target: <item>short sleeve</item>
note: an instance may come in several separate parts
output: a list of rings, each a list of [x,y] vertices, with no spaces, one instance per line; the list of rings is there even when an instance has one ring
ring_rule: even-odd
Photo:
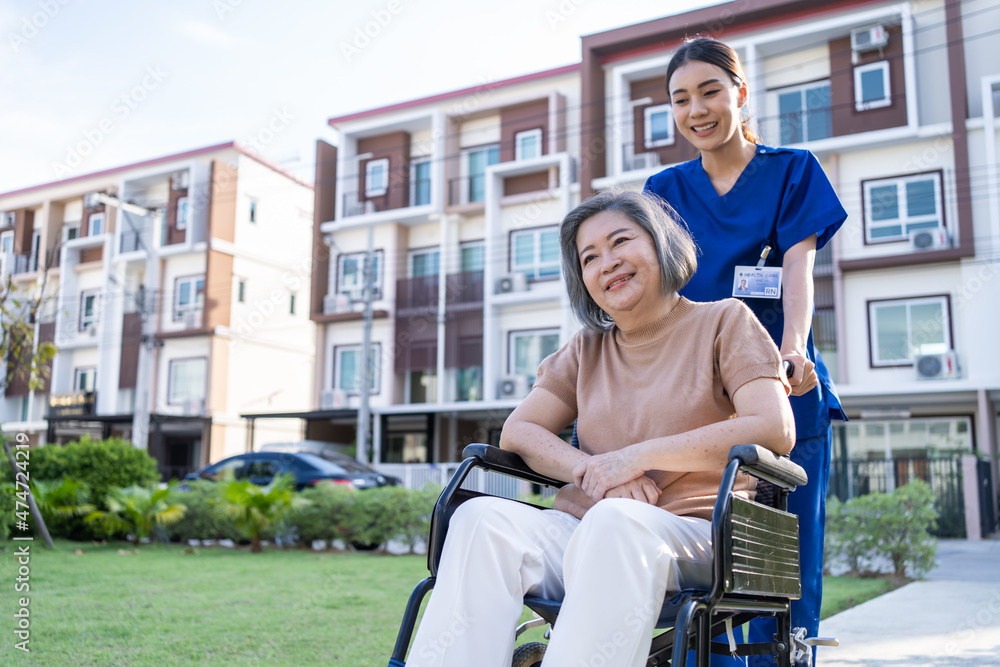
[[[545,389],[553,394],[573,409],[577,411],[577,395],[576,391],[580,365],[583,331],[575,334],[567,344],[543,360],[538,369],[535,382],[533,386]]]
[[[781,382],[787,395],[792,390],[781,370],[781,355],[773,340],[748,307],[737,299],[727,299],[719,303],[726,308],[716,332],[715,354],[720,376],[727,393],[731,397],[743,384],[761,378],[772,378]]]
[[[815,234],[817,238],[817,251],[825,246],[846,220],[847,214],[830,182],[815,156],[809,151],[795,151],[786,178],[786,183],[777,222],[778,242],[782,252],[787,252],[791,247]]]

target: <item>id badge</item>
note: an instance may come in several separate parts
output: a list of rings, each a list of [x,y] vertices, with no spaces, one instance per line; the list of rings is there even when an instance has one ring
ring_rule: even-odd
[[[735,266],[732,297],[777,299],[781,298],[781,285],[782,267]]]

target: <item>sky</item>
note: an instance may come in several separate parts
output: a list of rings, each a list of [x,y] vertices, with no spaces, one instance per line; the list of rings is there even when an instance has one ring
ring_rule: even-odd
[[[581,36],[718,3],[711,0],[315,0],[281,3],[265,0],[173,0],[169,2],[105,0],[0,0],[0,193],[234,140],[311,182],[316,138],[338,143],[336,133],[325,121],[337,116],[579,62]]]

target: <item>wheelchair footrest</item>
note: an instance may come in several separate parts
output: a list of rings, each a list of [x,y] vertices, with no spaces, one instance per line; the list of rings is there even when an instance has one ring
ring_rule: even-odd
[[[769,642],[767,643],[761,643],[739,644],[735,645],[735,655],[739,656],[764,655],[777,655],[787,651],[788,645],[782,642]],[[734,655],[734,652],[730,650],[729,644],[720,642],[710,642],[710,649],[711,653],[721,655]]]

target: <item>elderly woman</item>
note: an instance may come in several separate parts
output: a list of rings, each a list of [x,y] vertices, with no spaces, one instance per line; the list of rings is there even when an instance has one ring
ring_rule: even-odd
[[[519,454],[534,470],[569,483],[557,495],[554,510],[541,510],[500,498],[478,498],[463,504],[452,519],[435,587],[410,653],[409,666],[509,665],[524,594],[564,600],[543,664],[558,667],[598,665],[644,666],[656,618],[666,593],[711,582],[711,513],[730,447],[752,442],[784,455],[794,445],[794,425],[777,348],[747,307],[735,299],[696,304],[677,295],[696,270],[695,246],[668,206],[648,195],[618,191],[599,194],[568,213],[561,225],[562,263],[571,303],[584,328],[562,348],[542,362],[532,392],[509,417],[501,434],[501,447]],[[575,449],[557,435],[577,418],[581,449]],[[750,495],[750,477],[742,478],[739,493]]]

